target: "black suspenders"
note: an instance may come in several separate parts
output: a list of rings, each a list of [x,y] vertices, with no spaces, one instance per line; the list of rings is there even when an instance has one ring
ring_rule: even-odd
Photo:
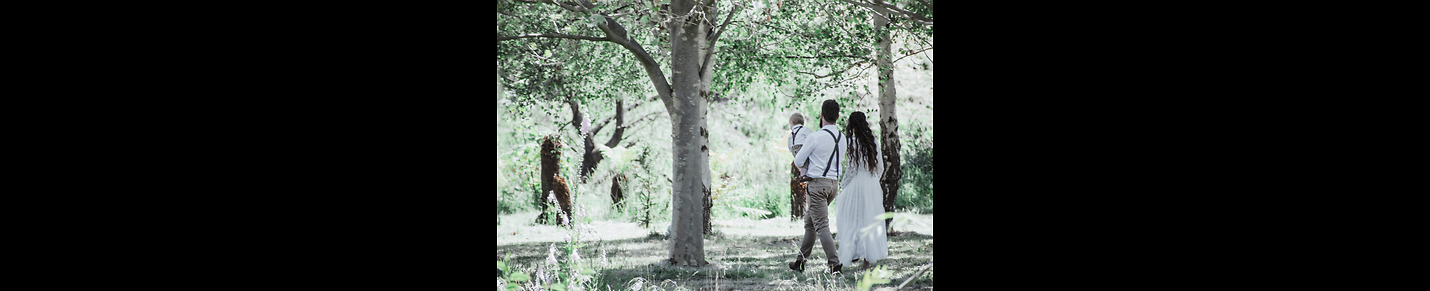
[[[801,127],[797,127],[794,132],[792,132],[790,139],[790,143],[793,144],[793,140],[799,131],[803,129],[802,125]]]
[[[827,177],[827,172],[829,171],[832,161],[838,159],[838,148],[837,146],[839,142],[839,138],[832,132],[827,129],[822,129],[827,133],[829,133],[835,142],[833,156],[828,160],[826,164],[826,168],[822,176]]]

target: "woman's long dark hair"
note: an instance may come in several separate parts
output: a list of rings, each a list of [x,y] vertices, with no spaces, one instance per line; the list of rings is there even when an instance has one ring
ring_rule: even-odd
[[[851,138],[849,148],[846,154],[853,166],[862,165],[867,167],[871,173],[875,171],[878,163],[876,146],[874,138],[864,113],[861,111],[852,112],[848,119],[845,132],[845,136]]]

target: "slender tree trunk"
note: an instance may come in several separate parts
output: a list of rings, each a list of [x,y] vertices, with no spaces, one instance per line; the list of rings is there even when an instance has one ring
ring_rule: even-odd
[[[797,166],[790,165],[791,171],[791,183],[791,207],[790,211],[791,219],[796,221],[802,217],[805,204],[805,196],[807,192],[807,186],[803,182],[799,182],[795,179],[799,178],[799,171]]]
[[[891,51],[890,23],[886,17],[875,16],[874,21],[878,39],[877,62],[879,69],[879,87],[880,91],[879,104],[881,136],[881,152],[883,160],[884,172],[880,182],[884,197],[884,208],[887,213],[893,211],[900,184],[902,173],[899,153],[902,145],[899,140],[896,103],[897,97]],[[884,16],[890,15],[889,10],[877,9]],[[886,231],[890,225],[892,218],[886,220]]]
[[[671,245],[670,260],[672,264],[686,266],[702,266],[708,264],[703,249],[703,227],[710,188],[708,141],[705,116],[708,88],[702,80],[701,68],[708,27],[705,20],[698,18],[697,14],[688,14],[698,3],[693,0],[673,0],[670,5],[671,11],[677,16],[670,25],[671,61],[672,124],[673,140],[673,226],[670,236]]]
[[[701,103],[700,123],[702,127],[701,132],[702,151],[701,155],[705,156],[705,164],[702,168],[703,176],[706,185],[711,185],[711,174],[708,164],[708,150],[704,149],[708,142],[708,136],[704,127],[707,123],[708,104],[714,94],[709,90],[712,82],[715,58],[713,58],[713,47],[709,46],[713,40],[709,40],[711,26],[702,23],[697,29],[704,31],[698,35],[702,41],[698,45],[701,62],[698,66],[701,78],[699,87]],[[707,189],[704,193],[703,204],[704,211],[703,232],[706,236],[712,234],[711,211],[713,204],[711,192]],[[715,1],[710,1],[706,7],[705,13],[709,18],[717,14],[713,6]]]

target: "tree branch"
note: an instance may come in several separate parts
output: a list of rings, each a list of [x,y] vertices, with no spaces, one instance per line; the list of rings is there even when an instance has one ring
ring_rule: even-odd
[[[876,4],[893,10],[899,12],[904,15],[922,23],[933,25],[933,19],[928,18],[922,15],[900,8],[892,4],[886,3],[880,1]]]
[[[631,122],[620,126],[619,128],[627,128],[632,127],[645,121],[653,120],[655,118],[660,116],[660,112],[654,112],[649,114]]]
[[[712,61],[714,53],[714,48],[716,43],[728,24],[733,20],[733,14],[742,6],[736,5],[732,7],[721,25],[719,25],[713,35],[709,37],[706,51],[702,61],[700,70],[701,74],[713,74],[711,71]]]
[[[876,9],[877,6],[868,3],[851,1],[847,0],[838,0],[844,2],[868,9],[878,16],[887,20],[888,18],[881,13]]]
[[[862,2],[846,0],[840,0],[838,1],[845,2],[851,4],[857,5],[863,7],[869,8],[871,9],[875,7],[875,5],[871,3]]]
[[[852,64],[845,69],[825,75],[821,76],[810,72],[798,71],[798,73],[809,74],[807,75],[815,76],[815,79],[820,79],[840,74],[849,70],[859,65],[868,62],[866,61],[861,61]]]
[[[553,33],[543,33],[541,34],[530,34],[515,36],[504,36],[498,35],[497,41],[503,41],[516,39],[540,37],[549,38],[559,38],[572,39],[596,41],[610,41],[611,39],[607,37],[599,37],[583,36]]]
[[[926,8],[927,6],[931,12],[934,10],[933,6],[930,2],[923,0],[917,0],[920,2],[924,4]]]
[[[616,119],[615,115],[607,118],[595,124],[591,134],[594,135],[603,129],[605,125],[609,124],[612,121]],[[632,111],[637,108],[646,103],[647,102],[640,102],[642,103],[637,103],[625,109],[625,111]],[[651,101],[656,101],[654,100],[648,100]]]
[[[563,101],[568,104],[571,109],[573,113],[571,123],[573,127],[579,131],[581,128],[582,114],[579,108],[579,104],[573,100],[569,98]]]
[[[615,117],[618,126],[615,130],[610,138],[606,144],[608,148],[616,145],[621,139],[624,132],[624,128],[619,126],[624,124],[624,117],[625,113],[624,106],[624,99],[618,99],[616,104],[617,110]]]
[[[733,15],[738,9],[743,6],[736,4],[735,7],[732,7],[722,24],[718,26],[715,33],[711,38],[711,45],[713,48],[713,44],[725,30],[728,25],[730,24],[733,19]]]
[[[659,66],[645,49],[637,42],[631,40],[627,33],[627,29],[612,18],[602,14],[593,12],[589,9],[595,6],[588,1],[584,0],[580,3],[559,3],[554,0],[545,0],[546,3],[557,5],[566,10],[576,12],[584,12],[593,15],[600,15],[605,21],[598,23],[597,27],[607,34],[605,38],[583,37],[568,37],[566,38],[609,41],[619,44],[629,50],[639,60],[652,82],[659,96],[666,105],[668,111],[674,111],[674,103],[669,81],[661,70]],[[506,40],[499,36],[498,41]]]
[[[928,48],[907,54],[891,62],[891,64],[896,63],[904,58],[917,54],[921,52],[926,51],[933,49],[932,47],[928,47]]]
[[[824,55],[820,56],[764,56],[767,57],[779,58],[794,59],[816,59],[839,58],[853,58],[867,61],[867,57],[862,56],[846,55]]]
[[[901,289],[927,270],[933,267],[933,259],[931,259],[928,265],[921,268],[910,277],[894,289]]]
[[[666,106],[667,111],[674,111],[674,103],[671,89],[669,81],[651,55],[641,46],[639,42],[633,41],[627,34],[627,30],[621,25],[613,19],[603,16],[607,21],[598,24],[597,26],[608,35],[608,40],[621,45],[631,52],[635,56],[647,73],[653,84],[660,98]]]
[[[567,10],[577,12],[586,12],[589,10],[585,7],[575,3],[562,3],[552,0],[546,0],[546,3],[557,5]]]

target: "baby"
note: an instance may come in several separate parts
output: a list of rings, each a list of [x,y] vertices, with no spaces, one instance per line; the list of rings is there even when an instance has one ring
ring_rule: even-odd
[[[794,113],[789,117],[790,133],[788,140],[788,147],[792,155],[797,154],[802,147],[810,131],[805,129],[803,125],[804,119],[800,113]],[[807,160],[802,162],[797,161],[800,178],[806,176],[809,161]]]

